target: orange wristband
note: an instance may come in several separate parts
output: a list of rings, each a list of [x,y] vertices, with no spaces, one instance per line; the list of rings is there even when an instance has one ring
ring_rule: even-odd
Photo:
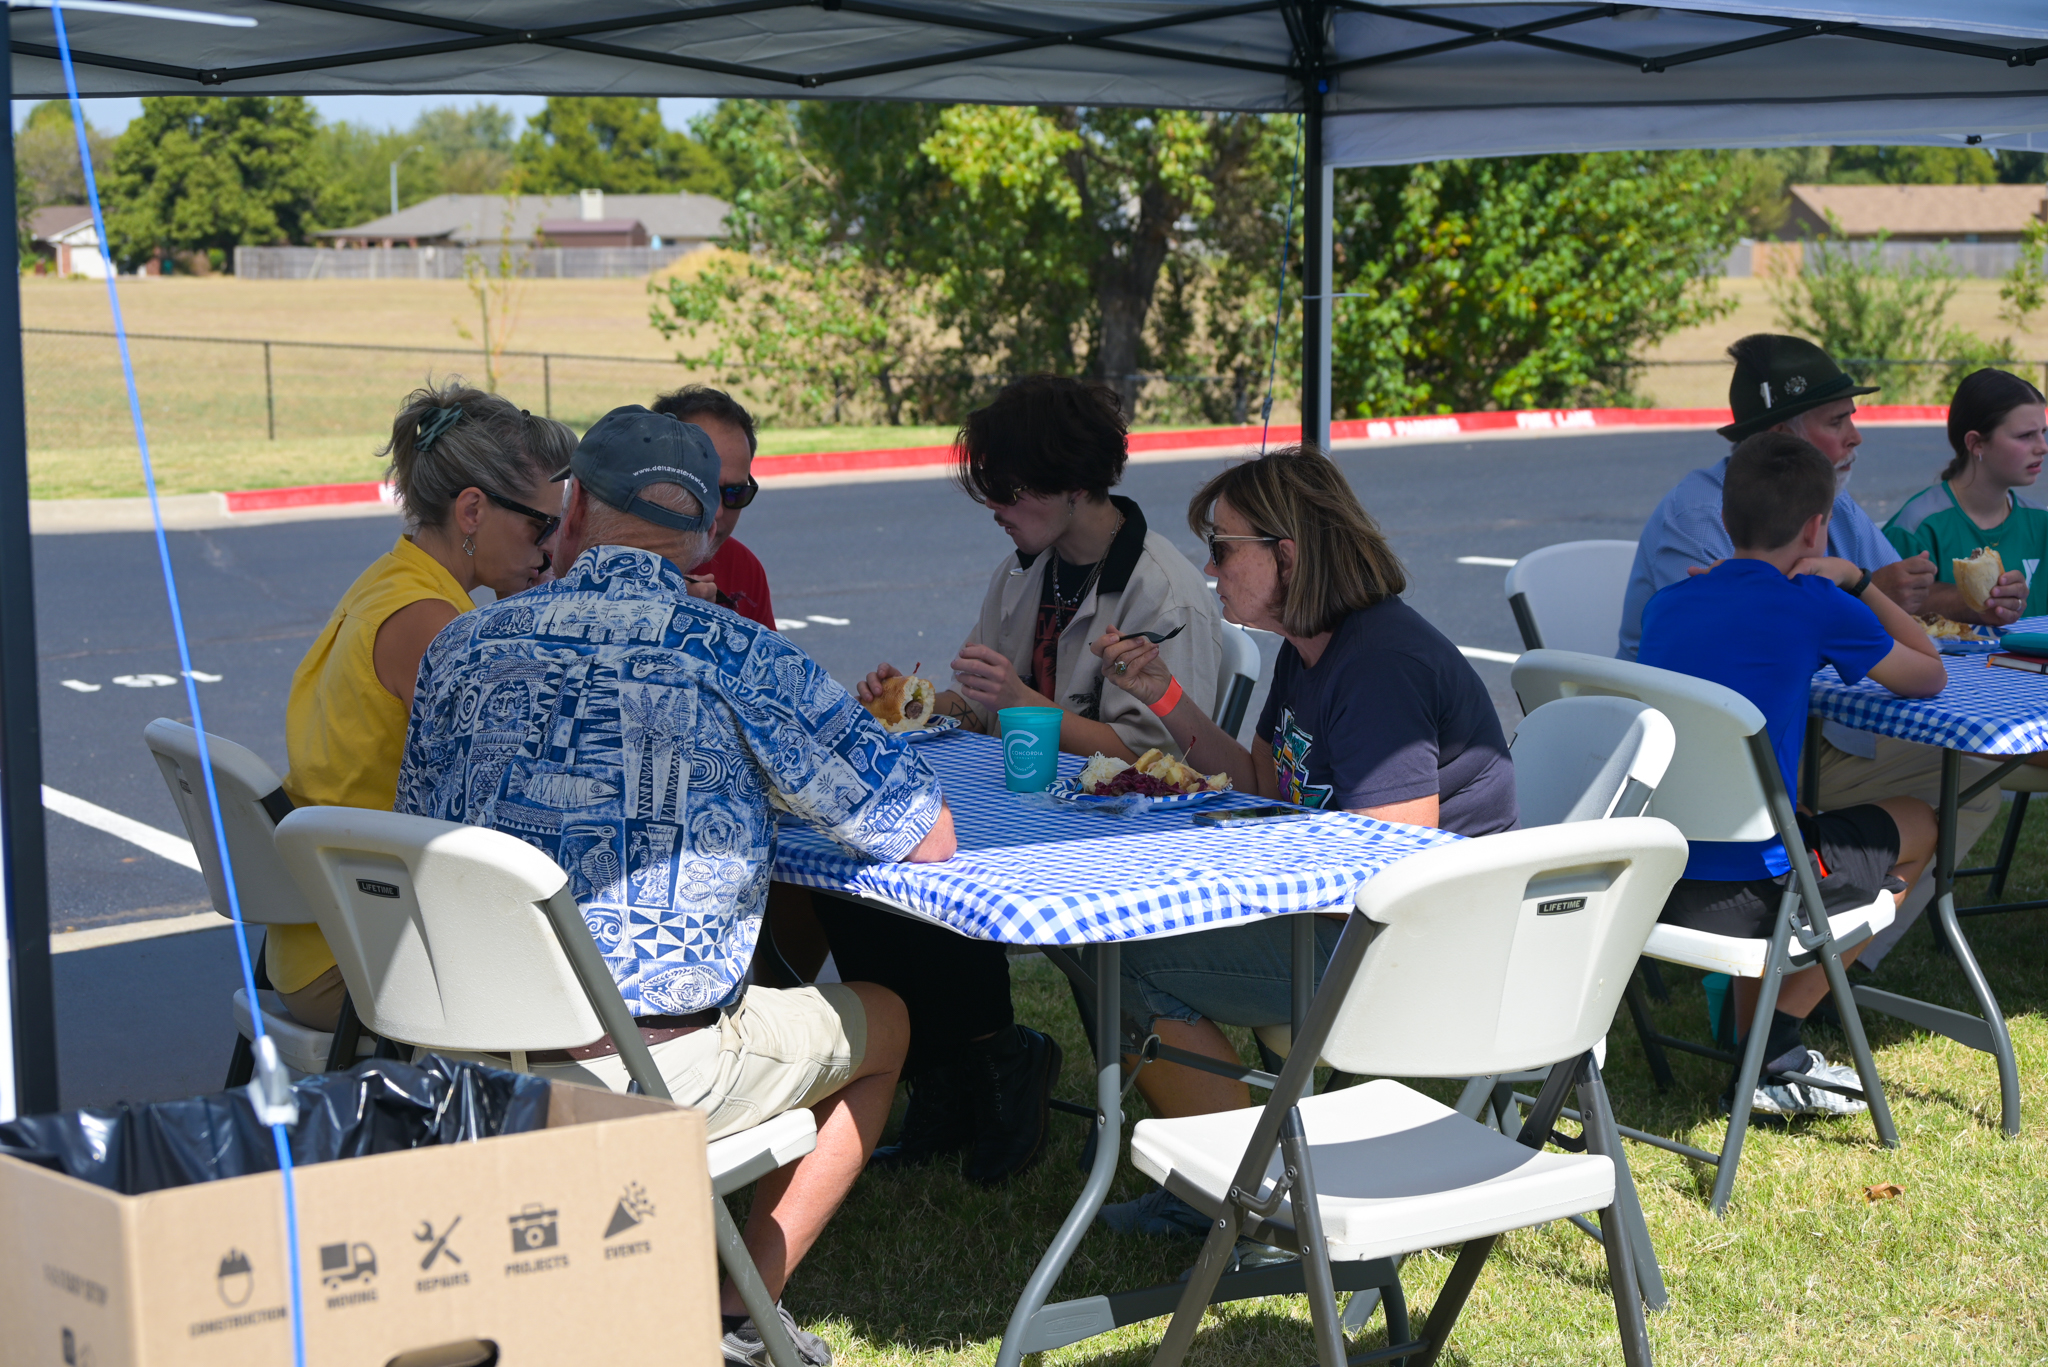
[[[1163,718],[1169,715],[1180,702],[1185,694],[1177,678],[1170,682],[1166,691],[1158,701],[1147,705],[1156,716]]]

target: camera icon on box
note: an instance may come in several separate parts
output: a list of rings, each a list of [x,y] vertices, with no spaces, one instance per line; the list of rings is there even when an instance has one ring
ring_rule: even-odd
[[[529,1253],[558,1246],[558,1210],[545,1208],[538,1202],[524,1204],[519,1212],[509,1218],[511,1233],[511,1246],[514,1253]]]

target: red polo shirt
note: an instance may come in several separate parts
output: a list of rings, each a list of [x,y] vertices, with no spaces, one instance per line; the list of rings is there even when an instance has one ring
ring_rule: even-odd
[[[719,602],[737,613],[772,629],[775,625],[769,586],[764,569],[757,557],[734,537],[729,537],[713,556],[690,572],[694,575],[709,575],[720,590]]]

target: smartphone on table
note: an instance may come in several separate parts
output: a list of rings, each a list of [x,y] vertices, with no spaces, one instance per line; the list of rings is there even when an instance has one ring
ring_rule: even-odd
[[[1192,818],[1192,824],[1208,826],[1305,818],[1312,814],[1308,810],[1285,804],[1270,804],[1248,807],[1196,813]]]

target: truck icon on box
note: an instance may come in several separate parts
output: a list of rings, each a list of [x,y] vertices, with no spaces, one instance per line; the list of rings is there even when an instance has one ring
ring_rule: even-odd
[[[337,1291],[346,1283],[357,1282],[365,1284],[374,1279],[377,1269],[376,1257],[372,1248],[364,1242],[342,1243],[322,1245],[319,1251],[322,1281],[328,1291]]]

